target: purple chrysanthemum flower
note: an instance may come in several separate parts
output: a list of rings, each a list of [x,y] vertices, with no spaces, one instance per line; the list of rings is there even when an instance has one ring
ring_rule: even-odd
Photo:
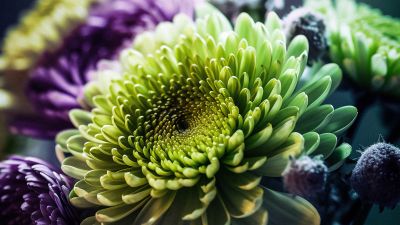
[[[103,59],[111,60],[117,58],[120,50],[131,45],[133,39],[137,34],[155,27],[159,22],[172,20],[175,14],[180,13],[193,14],[195,0],[108,0],[97,3],[93,6],[86,21],[71,32],[65,39],[62,46],[56,52],[44,53],[36,67],[32,70],[27,87],[27,96],[38,113],[31,118],[19,118],[12,124],[12,130],[16,133],[37,137],[52,138],[59,131],[72,126],[68,117],[69,109],[80,108],[79,100],[82,95],[82,88],[90,79],[91,72],[95,70],[99,61]]]
[[[32,224],[39,225],[70,225],[79,224],[79,218],[77,213],[68,200],[68,194],[73,186],[72,180],[63,174],[60,170],[41,160],[31,157],[25,157],[13,156],[6,160],[0,163],[0,216],[1,224],[12,225],[28,225]]]

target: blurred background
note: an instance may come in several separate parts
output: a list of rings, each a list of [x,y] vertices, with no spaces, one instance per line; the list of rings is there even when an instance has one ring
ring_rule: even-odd
[[[356,150],[360,150],[378,141],[379,134],[386,138],[390,136],[397,136],[393,142],[400,147],[400,141],[398,137],[400,134],[399,128],[400,124],[399,114],[391,115],[385,110],[389,107],[397,109],[395,112],[399,112],[400,102],[395,102],[388,105],[379,103],[374,105],[368,109],[361,116],[359,125],[356,130],[356,134],[351,142],[355,151],[351,157],[356,159],[359,155]],[[20,15],[35,2],[32,0],[1,0],[0,15],[0,40],[3,39],[8,28],[17,22]],[[389,210],[385,209],[381,214],[378,207],[374,207],[369,216],[366,225],[400,225],[400,206],[393,210]],[[364,0],[359,2],[364,2],[374,7],[379,8],[385,14],[400,18],[400,1],[396,0]],[[352,96],[352,92],[342,89],[335,93],[328,101],[337,107],[350,104],[355,105],[355,101]],[[52,147],[55,143],[35,140],[30,140],[23,146],[36,146],[30,150],[30,154],[39,157],[49,157],[55,160],[54,156],[43,156],[44,150]],[[18,149],[18,143],[12,145]],[[22,149],[17,152],[23,154]],[[290,4],[290,1],[286,1],[286,4]],[[397,120],[393,121],[393,118],[397,118]],[[13,141],[18,142],[18,138]]]

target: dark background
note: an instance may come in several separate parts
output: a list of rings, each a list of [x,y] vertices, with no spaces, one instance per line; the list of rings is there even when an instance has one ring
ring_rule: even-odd
[[[384,118],[381,113],[383,108],[379,105],[375,105],[367,110],[366,110],[360,121],[360,125],[353,140],[353,146],[354,150],[361,150],[365,147],[377,142],[380,134],[381,135],[386,138],[390,132],[384,122]],[[0,0],[0,40],[2,40],[8,28],[14,24],[16,24],[20,15],[35,2],[32,0]],[[374,207],[369,216],[366,225],[400,225],[400,207],[398,207],[394,210],[386,210],[382,213],[379,213],[378,207]],[[380,9],[386,14],[396,17],[400,17],[400,0],[364,0],[362,1]],[[354,104],[354,101],[350,92],[346,91],[339,91],[328,100],[337,107],[344,105]],[[35,155],[40,153],[40,149],[32,149]],[[355,158],[360,155],[356,153],[352,156]],[[400,145],[399,140],[395,144]]]

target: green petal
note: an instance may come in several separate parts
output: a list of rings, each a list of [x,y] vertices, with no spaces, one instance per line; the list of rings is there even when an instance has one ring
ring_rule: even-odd
[[[329,122],[333,114],[334,110],[333,106],[331,105],[323,105],[308,110],[301,116],[296,124],[295,130],[300,133],[304,133],[312,131],[317,131],[318,128],[323,126]]]
[[[297,196],[296,197],[281,193],[273,191],[269,189],[264,189],[264,199],[262,207],[268,211],[269,218],[268,221],[268,225],[281,225],[285,224],[296,225],[320,225],[320,217],[317,211],[309,202],[302,198]]]
[[[313,152],[307,153],[313,156],[320,155],[322,155],[325,160],[331,153],[332,153],[336,146],[337,142],[337,137],[333,134],[329,133],[319,134],[319,145]]]
[[[231,224],[231,219],[228,211],[225,206],[223,202],[220,198],[216,198],[210,205],[207,210],[207,213],[202,215],[202,224],[215,225],[227,225]]]
[[[222,183],[245,190],[251,190],[258,186],[260,182],[262,177],[256,175],[252,173],[243,173],[239,174],[233,173],[227,170],[222,170],[218,176],[218,179],[222,181]]]
[[[57,134],[56,138],[55,139],[56,142],[60,149],[61,148],[64,152],[68,152],[67,144],[67,140],[72,136],[79,134],[79,131],[74,129],[69,129],[71,130],[65,130]]]
[[[273,156],[268,158],[267,162],[261,167],[254,171],[265,176],[276,177],[280,177],[283,171],[286,167],[289,161],[290,156],[294,157],[300,154],[304,147],[304,140],[301,134],[296,133],[292,133],[287,140],[285,144],[283,144],[280,148],[275,151]]]
[[[73,109],[69,112],[69,116],[71,121],[75,127],[79,127],[81,125],[86,125],[92,122],[91,118],[91,114],[90,112],[79,109]]]
[[[314,152],[316,150],[320,143],[320,137],[318,133],[314,132],[308,132],[310,133],[303,134],[304,140],[304,152],[305,150],[306,154],[310,154]]]
[[[129,189],[123,193],[122,194],[122,200],[127,204],[132,204],[140,201],[150,195],[151,190],[150,186],[146,185],[143,186],[138,188],[133,189]],[[126,189],[125,187],[124,189]]]
[[[114,222],[122,219],[132,213],[139,209],[147,202],[148,202],[148,199],[146,199],[139,202],[129,205],[123,204],[103,209],[100,210],[96,212],[96,217],[97,221],[104,223],[107,222]]]
[[[76,179],[83,179],[84,175],[89,171],[91,170],[86,164],[85,162],[80,160],[79,158],[73,156],[65,159],[62,163],[62,164],[61,168],[64,173]]]
[[[350,156],[351,152],[352,152],[352,148],[349,144],[345,143],[344,143],[338,147],[334,150],[332,154],[327,160],[327,162],[329,170],[330,171],[336,170],[338,168],[344,163],[344,159],[345,159]]]
[[[243,218],[234,218],[232,224],[235,225],[267,225],[268,221],[268,211],[265,209],[261,207],[261,208],[251,215],[247,217]]]
[[[136,218],[134,222],[135,225],[147,225],[154,224],[168,209],[171,205],[174,200],[176,193],[177,192],[171,191],[170,192],[163,196],[159,198],[153,198],[149,200]]]
[[[332,121],[323,128],[318,130],[321,132],[334,133],[334,134],[339,135],[341,134],[351,126],[355,119],[358,113],[356,108],[352,106],[345,106],[335,110],[332,116],[331,120]]]
[[[221,196],[224,203],[231,216],[235,218],[243,218],[248,216],[254,213],[261,205],[263,192],[261,188],[257,187],[250,190],[242,190],[234,186],[230,186],[229,184],[225,184],[223,188],[221,188]]]

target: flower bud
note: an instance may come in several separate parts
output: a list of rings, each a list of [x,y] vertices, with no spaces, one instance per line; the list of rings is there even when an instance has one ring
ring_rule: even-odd
[[[285,189],[291,193],[297,195],[307,198],[313,198],[317,194],[324,190],[327,178],[327,174],[328,170],[326,166],[323,161],[317,158],[312,159],[308,156],[302,156],[297,159],[292,159],[286,168],[283,173],[283,177],[284,185]]]
[[[395,207],[400,199],[400,149],[388,143],[378,143],[369,147],[363,152],[356,165],[352,173],[351,180],[351,184],[354,189],[363,200],[380,205],[382,207]]]

